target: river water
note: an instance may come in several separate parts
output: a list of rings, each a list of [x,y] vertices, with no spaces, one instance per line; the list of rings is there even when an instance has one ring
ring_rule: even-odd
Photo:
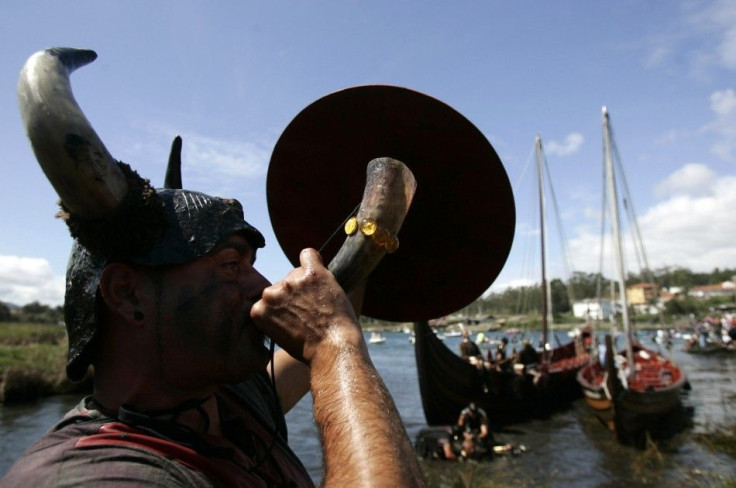
[[[494,435],[499,440],[525,446],[527,451],[518,456],[499,457],[490,462],[455,463],[444,461],[420,461],[431,487],[549,486],[554,487],[723,486],[724,480],[736,479],[736,461],[725,454],[710,450],[694,439],[699,434],[713,432],[720,428],[736,424],[736,355],[717,357],[690,355],[682,352],[682,343],[675,342],[671,355],[685,370],[693,387],[683,402],[693,410],[692,425],[657,449],[644,451],[619,445],[590,412],[581,398],[571,408],[550,418],[513,425]],[[392,394],[411,439],[426,425],[420,399],[413,346],[405,333],[384,333],[387,342],[370,346],[372,359]],[[35,403],[17,406],[0,406],[0,477],[17,456],[80,399],[75,396],[56,396]],[[306,396],[287,416],[290,443],[309,470],[316,483],[322,479],[320,447],[311,412],[311,396]],[[457,352],[458,338],[448,338],[445,345]],[[641,342],[656,347],[643,332]]]

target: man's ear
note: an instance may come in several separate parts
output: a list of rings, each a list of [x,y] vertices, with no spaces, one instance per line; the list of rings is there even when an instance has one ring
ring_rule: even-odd
[[[106,266],[102,274],[99,285],[101,295],[111,313],[119,315],[125,320],[131,322],[140,322],[133,317],[141,312],[146,313],[141,308],[141,301],[140,299],[141,287],[145,278],[140,272],[128,265],[120,263],[111,263]]]

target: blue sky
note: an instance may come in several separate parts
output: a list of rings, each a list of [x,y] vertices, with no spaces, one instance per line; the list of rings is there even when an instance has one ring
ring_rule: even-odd
[[[729,1],[656,1],[579,2],[485,1],[449,2],[430,1],[220,2],[190,1],[64,2],[13,0],[0,3],[0,124],[3,152],[0,186],[0,300],[23,304],[36,300],[53,305],[62,303],[66,262],[71,241],[65,226],[54,218],[57,198],[35,160],[21,126],[15,91],[18,72],[33,52],[52,45],[93,48],[99,59],[71,75],[75,97],[112,154],[161,186],[171,139],[177,134],[184,136],[184,187],[242,200],[248,220],[263,230],[269,245],[258,256],[259,269],[274,282],[291,269],[272,233],[266,208],[265,177],[272,148],[289,121],[309,103],[335,90],[366,83],[400,85],[427,93],[456,108],[483,132],[501,157],[516,192],[518,211],[517,234],[510,258],[492,290],[527,280],[523,237],[536,234],[530,194],[522,188],[530,178],[529,162],[536,134],[542,135],[575,270],[598,272],[601,185],[601,106],[608,106],[652,267],[685,266],[697,272],[736,266],[736,170],[736,3]],[[562,274],[554,261],[551,275]]]

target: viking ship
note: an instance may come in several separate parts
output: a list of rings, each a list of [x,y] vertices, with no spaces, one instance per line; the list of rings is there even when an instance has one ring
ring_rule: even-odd
[[[656,351],[643,347],[634,337],[629,316],[629,308],[625,290],[625,266],[619,214],[618,192],[614,160],[618,155],[608,113],[604,106],[603,117],[604,168],[607,188],[604,194],[604,202],[608,202],[611,221],[612,236],[623,328],[624,347],[617,351],[610,335],[605,336],[605,359],[593,361],[580,370],[577,378],[588,405],[609,429],[615,432],[618,440],[625,444],[643,444],[646,435],[653,437],[667,430],[668,424],[681,405],[681,392],[687,383],[685,374],[679,366]],[[634,218],[634,230],[641,255],[646,257]],[[626,199],[631,209],[630,198]],[[619,174],[622,168],[619,161]]]
[[[495,367],[478,367],[469,363],[450,350],[435,334],[427,322],[414,322],[415,350],[420,390],[425,417],[429,426],[455,424],[461,410],[472,402],[484,409],[493,424],[502,425],[517,422],[536,417],[545,417],[554,411],[564,407],[581,394],[576,379],[577,372],[590,360],[584,347],[585,333],[565,345],[552,349],[547,341],[552,319],[551,300],[547,279],[545,191],[544,177],[546,166],[541,137],[537,136],[535,143],[535,151],[539,188],[539,208],[541,245],[542,333],[542,352],[536,352],[535,365],[523,364],[517,360],[513,366],[504,369]]]

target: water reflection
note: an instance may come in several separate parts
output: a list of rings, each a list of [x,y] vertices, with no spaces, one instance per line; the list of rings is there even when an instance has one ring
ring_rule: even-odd
[[[80,397],[75,395],[61,395],[34,402],[8,406],[0,406],[0,430],[3,434],[0,444],[0,475],[4,474],[15,459],[78,402]]]

